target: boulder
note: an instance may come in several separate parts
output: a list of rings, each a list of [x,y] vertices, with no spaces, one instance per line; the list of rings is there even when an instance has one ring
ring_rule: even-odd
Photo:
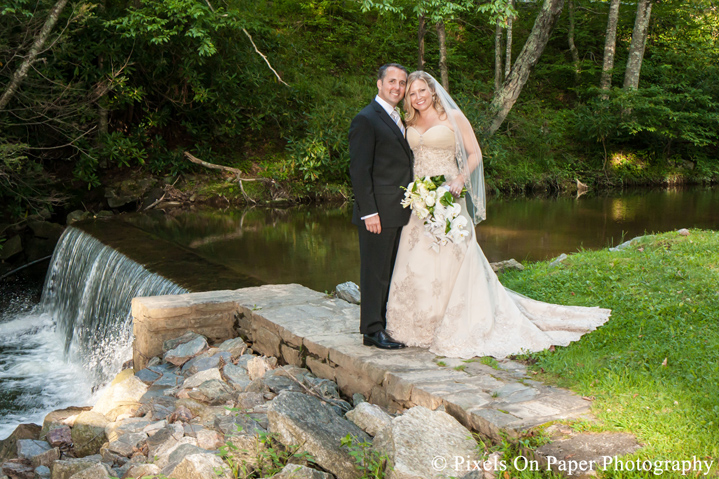
[[[184,437],[174,443],[168,442],[160,446],[151,457],[155,458],[154,463],[163,470],[169,466],[172,468],[177,464],[187,455],[197,453],[208,452],[197,447],[197,442],[195,438],[188,437]]]
[[[91,411],[105,415],[113,421],[119,414],[124,413],[134,414],[141,406],[140,400],[147,391],[149,386],[135,376],[133,369],[128,369],[119,373],[102,395]]]
[[[75,453],[78,457],[82,457],[98,453],[103,444],[107,441],[105,429],[109,422],[105,416],[99,413],[91,411],[87,411],[81,413],[77,418],[72,429],[71,435]]]
[[[247,369],[230,363],[224,366],[222,370],[223,375],[229,384],[233,386],[238,391],[242,391],[249,385],[251,381],[248,374]]]
[[[243,411],[255,408],[256,407],[264,405],[266,401],[262,393],[252,392],[246,392],[244,393],[240,393],[237,397],[236,408]]]
[[[56,242],[60,237],[64,231],[64,227],[56,223],[45,221],[29,220],[28,224],[34,235],[39,238],[50,239]]]
[[[218,352],[208,357],[198,357],[189,361],[183,366],[182,370],[183,376],[191,376],[199,372],[210,369],[216,369],[225,364],[230,363],[232,358],[231,353],[227,352]]]
[[[335,289],[336,291],[337,297],[348,302],[352,304],[360,304],[361,300],[361,293],[358,285],[351,281],[350,281],[337,285]]]
[[[107,447],[108,450],[113,453],[128,458],[132,456],[136,449],[140,446],[142,442],[147,440],[148,436],[145,432],[140,432],[138,433],[130,433],[119,436],[117,440],[110,442]]]
[[[208,450],[213,450],[217,449],[223,445],[225,441],[223,433],[221,434],[214,430],[208,429],[202,429],[196,433],[196,436],[198,447]]]
[[[44,439],[49,431],[53,429],[65,426],[70,427],[74,425],[76,419],[82,412],[91,410],[91,407],[69,407],[69,408],[53,411],[46,415],[44,419],[42,429],[40,432],[40,439]]]
[[[119,440],[122,435],[145,432],[145,429],[150,426],[157,424],[144,418],[128,418],[121,421],[113,422],[109,423],[106,428],[106,436],[110,442]]]
[[[22,241],[21,236],[17,235],[12,237],[3,243],[2,248],[0,251],[0,260],[6,260],[22,252],[23,250]]]
[[[303,451],[310,453],[318,465],[331,472],[340,479],[354,479],[362,476],[355,468],[355,463],[348,450],[340,445],[342,439],[349,434],[359,442],[371,442],[369,436],[353,423],[339,416],[333,409],[314,397],[294,392],[284,391],[272,401],[268,410],[268,418],[271,431],[277,434],[279,441],[286,446],[297,445]]]
[[[219,405],[232,401],[236,393],[236,390],[223,381],[214,379],[202,383],[198,387],[194,388],[188,392],[188,396],[192,399],[211,405]]]
[[[247,345],[242,338],[233,338],[225,341],[218,346],[218,349],[223,352],[229,352],[233,360],[241,356],[248,349]]]
[[[277,368],[277,358],[273,357],[258,356],[253,358],[247,362],[247,367],[248,373],[250,380],[258,379],[263,377],[267,371]]]
[[[2,465],[1,472],[11,479],[34,479],[35,471],[34,473],[34,468],[30,462],[26,459],[15,458],[9,460]]]
[[[72,475],[69,479],[110,479],[110,475],[106,467],[99,463],[97,463]]]
[[[99,456],[76,459],[69,459],[59,460],[54,463],[52,469],[52,479],[68,479],[79,472],[99,464],[101,459]]]
[[[524,266],[513,258],[509,260],[492,263],[489,264],[492,268],[495,273],[512,270],[523,271]]]
[[[185,389],[189,389],[194,388],[199,386],[203,383],[210,380],[223,380],[219,369],[217,368],[209,369],[203,370],[189,377],[183,382],[181,387]]]
[[[45,438],[49,444],[53,447],[63,448],[67,448],[72,445],[71,428],[68,426],[62,426],[49,430],[46,435]]]
[[[378,432],[391,423],[392,419],[389,415],[378,406],[367,402],[363,402],[346,414],[346,418],[354,423],[371,436],[376,436]]]
[[[166,476],[175,479],[195,479],[204,478],[231,479],[229,468],[219,457],[211,453],[200,453],[187,456],[176,466],[169,471],[163,470]]]
[[[20,424],[8,437],[0,442],[0,463],[4,461],[18,457],[17,454],[17,444],[19,440],[34,439],[38,439],[42,429],[38,425],[32,424]]]
[[[166,352],[163,358],[165,361],[177,366],[181,366],[208,347],[205,337],[200,336],[186,343],[181,344],[174,348]]]
[[[222,432],[225,436],[236,435],[253,435],[267,432],[265,428],[256,421],[244,414],[242,414],[229,416],[223,415],[215,417],[214,427]]]
[[[91,213],[86,211],[78,210],[74,210],[67,215],[66,220],[66,224],[69,225],[91,218]]]
[[[171,350],[176,348],[181,345],[189,342],[203,336],[199,334],[192,331],[187,331],[181,337],[165,340],[163,343],[163,354]]]
[[[159,475],[161,470],[157,465],[153,464],[137,464],[139,465],[134,465],[129,468],[123,477],[123,479],[126,478],[139,479],[147,476],[154,477]]]
[[[255,435],[240,435],[238,436],[232,436],[227,439],[227,444],[226,455],[228,462],[241,471],[249,472],[256,469],[262,469],[270,465],[269,460],[269,456],[266,443],[260,440],[259,436]]]
[[[428,458],[442,457],[451,465],[455,457],[465,458],[469,462],[479,460],[476,441],[472,437],[471,433],[454,418],[443,411],[434,411],[421,406],[415,406],[396,418],[376,435],[374,439],[373,448],[388,457],[394,468],[388,475],[388,479],[444,478],[450,475],[459,476],[463,471],[453,471],[449,469],[439,471],[433,467],[433,461]]]
[[[51,479],[51,470],[46,466],[40,466],[35,468],[35,479]]]
[[[47,442],[43,441],[28,439],[24,439],[17,442],[17,453],[19,458],[29,460],[34,467],[45,466],[51,465],[54,461],[59,459],[60,455],[59,450],[50,446]]]

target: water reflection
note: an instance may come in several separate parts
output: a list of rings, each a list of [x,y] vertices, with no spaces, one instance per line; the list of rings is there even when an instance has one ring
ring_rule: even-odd
[[[158,211],[151,213],[126,217],[124,221],[193,252],[208,261],[221,264],[233,271],[254,277],[268,283],[297,282],[319,291],[332,290],[339,282],[359,280],[359,259],[356,228],[350,222],[351,206],[345,205],[341,207],[299,207],[281,210],[259,209],[224,211],[215,210],[179,211],[167,214]],[[646,233],[667,231],[684,227],[719,229],[719,188],[706,188],[683,190],[674,188],[666,190],[643,190],[609,196],[584,195],[579,198],[547,198],[500,200],[490,200],[487,220],[477,227],[478,240],[490,262],[514,258],[520,260],[542,260],[583,248],[594,249],[618,244],[625,240]]]

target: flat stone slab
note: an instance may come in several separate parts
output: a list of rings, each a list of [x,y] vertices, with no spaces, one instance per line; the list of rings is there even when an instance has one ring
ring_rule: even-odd
[[[467,427],[490,437],[501,439],[500,432],[516,437],[524,430],[561,419],[590,418],[590,402],[569,391],[532,380],[523,365],[507,359],[496,360],[496,368],[481,363],[479,358],[467,360],[437,357],[427,350],[416,348],[388,351],[362,345],[362,337],[359,331],[359,306],[295,284],[251,287],[232,291],[207,292],[133,299],[133,311],[143,310],[145,323],[153,320],[153,311],[158,312],[158,322],[171,316],[176,330],[186,320],[189,330],[194,323],[193,313],[209,306],[221,304],[225,311],[229,303],[234,303],[236,324],[240,334],[251,343],[255,351],[310,370],[317,376],[336,381],[343,393],[350,397],[360,392],[371,402],[397,412],[419,405],[433,410],[441,407]],[[153,328],[145,328],[144,335]]]

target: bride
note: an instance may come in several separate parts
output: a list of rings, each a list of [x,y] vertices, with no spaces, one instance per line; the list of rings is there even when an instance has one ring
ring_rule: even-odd
[[[542,350],[554,345],[565,346],[606,322],[611,314],[607,309],[555,305],[536,301],[502,287],[476,240],[473,225],[485,218],[485,198],[481,151],[470,123],[444,89],[428,73],[417,71],[409,75],[404,102],[407,139],[414,154],[414,177],[445,175],[446,186],[456,198],[466,186],[467,196],[458,200],[469,226],[469,235],[463,241],[440,246],[437,252],[432,247],[433,239],[425,234],[424,221],[414,214],[402,231],[387,303],[387,329],[393,338],[408,345],[426,348],[440,356],[467,358],[478,356],[503,357],[521,352]]]

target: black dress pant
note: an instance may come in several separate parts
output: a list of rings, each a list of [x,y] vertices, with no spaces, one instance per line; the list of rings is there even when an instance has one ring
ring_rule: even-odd
[[[360,306],[361,310],[360,330],[361,334],[371,334],[386,328],[386,310],[390,283],[400,238],[401,227],[387,228],[383,227],[380,234],[369,233],[363,223],[358,226],[361,265],[360,278],[361,302]]]

